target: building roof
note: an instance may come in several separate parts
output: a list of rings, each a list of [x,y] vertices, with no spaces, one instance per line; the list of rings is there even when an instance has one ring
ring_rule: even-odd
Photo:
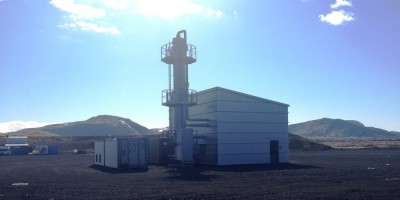
[[[289,107],[289,104],[287,104],[271,100],[255,96],[251,95],[236,91],[220,87],[215,87],[201,91],[198,92],[199,94],[204,93],[206,93],[214,91],[223,91],[231,93],[238,95],[243,96],[254,99],[266,102],[280,105]]]
[[[5,146],[28,146],[28,137],[26,136],[8,136],[10,137],[6,137]]]
[[[30,145],[26,143],[24,144],[5,144],[5,146],[12,147],[24,146],[28,146]]]
[[[6,136],[6,138],[13,138],[26,139],[29,137],[25,136]]]

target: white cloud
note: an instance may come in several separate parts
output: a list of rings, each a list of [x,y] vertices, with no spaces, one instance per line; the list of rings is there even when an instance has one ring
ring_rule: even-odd
[[[208,8],[206,12],[205,11],[205,15],[209,17],[210,16],[221,17],[222,13],[222,11],[220,10],[215,10],[211,8]]]
[[[218,9],[208,8],[198,3],[194,3],[189,0],[138,0],[134,1],[126,0],[103,0],[99,1],[89,0],[82,0],[77,3],[77,0],[51,0],[50,4],[56,8],[66,13],[65,22],[57,26],[60,28],[94,32],[99,33],[106,33],[116,35],[120,34],[120,30],[109,21],[116,18],[115,15],[122,13],[137,14],[152,17],[154,16],[162,19],[169,20],[175,19],[185,15],[199,15],[220,18],[224,13]]]
[[[129,1],[127,0],[103,0],[103,2],[106,6],[107,8],[119,10],[123,10],[127,8],[129,4]]]
[[[331,5],[331,8],[334,9],[344,6],[352,6],[352,3],[350,1],[346,0],[336,0],[336,3]]]
[[[321,22],[324,22],[335,26],[345,24],[343,23],[353,21],[355,20],[354,15],[354,13],[348,11],[342,10],[344,9],[339,10],[338,8],[343,7],[351,7],[353,6],[351,2],[351,0],[336,0],[336,2],[335,3],[330,5],[331,11],[331,12],[325,15],[322,14],[318,16]],[[308,0],[302,0],[304,2]]]
[[[74,0],[53,0],[49,2],[51,4],[57,8],[65,12],[69,13],[71,18],[75,20],[82,19],[96,19],[105,16],[105,12],[104,9],[100,8],[96,8],[88,5],[80,4],[75,3]]]
[[[110,27],[100,26],[94,23],[92,23],[81,21],[77,21],[79,22],[75,22],[66,24],[64,24],[57,26],[61,28],[72,29],[76,29],[86,31],[90,31],[100,33],[110,33],[116,35],[120,34],[120,32],[117,28],[112,26]]]
[[[326,15],[320,15],[319,17],[321,22],[325,22],[330,24],[333,25],[340,25],[344,23],[345,22],[353,21],[355,20],[353,17],[353,13],[344,11],[345,10],[340,10],[338,11],[333,11],[330,13]]]
[[[100,24],[108,24],[104,23],[103,19],[106,15],[106,10],[102,8],[92,7],[94,6],[83,4],[79,4],[72,0],[53,0],[49,3],[57,8],[69,14],[69,18],[71,22],[58,25],[59,28],[80,30],[85,31],[89,31],[99,33],[109,33],[115,35],[121,34],[117,27],[113,26],[105,26]],[[102,0],[107,7],[115,9],[123,9],[126,4],[123,3],[126,1],[118,0]]]
[[[217,17],[221,17],[222,15],[222,11],[218,10],[215,12],[215,16]]]
[[[8,122],[0,123],[0,133],[5,133],[12,132],[28,128],[35,128],[45,126],[51,124],[59,124],[60,122],[49,123],[47,122],[28,121],[10,121],[12,122]]]

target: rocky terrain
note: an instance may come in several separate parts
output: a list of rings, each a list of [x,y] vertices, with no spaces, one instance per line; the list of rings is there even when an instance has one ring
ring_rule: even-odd
[[[0,199],[111,199],[255,199],[397,199],[400,195],[400,152],[396,150],[364,149],[356,150],[300,151],[292,152],[290,156],[290,163],[273,165],[248,165],[219,167],[200,165],[189,168],[175,168],[152,165],[147,171],[125,171],[105,170],[93,166],[94,154],[79,154],[65,153],[58,155],[52,155],[0,156]]]

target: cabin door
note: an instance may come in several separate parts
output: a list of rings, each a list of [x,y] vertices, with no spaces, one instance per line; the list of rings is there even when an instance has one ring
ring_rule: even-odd
[[[270,163],[279,163],[279,140],[270,140]]]

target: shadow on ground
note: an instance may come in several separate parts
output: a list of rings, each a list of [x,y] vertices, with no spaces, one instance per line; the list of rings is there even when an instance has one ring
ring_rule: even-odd
[[[89,167],[93,169],[94,169],[107,173],[115,174],[118,173],[141,173],[148,172],[149,169],[118,169],[106,167],[94,164]]]
[[[221,176],[213,174],[206,174],[197,168],[193,167],[194,168],[185,167],[187,168],[180,168],[170,169],[165,173],[168,173],[169,176],[168,176],[163,179],[172,180],[176,180],[195,181],[209,181],[217,179]]]
[[[165,172],[171,175],[164,178],[166,179],[175,180],[198,181],[210,181],[214,179],[219,179],[220,175],[211,174],[214,172],[248,172],[265,171],[288,170],[308,169],[315,168],[320,168],[320,167],[309,165],[296,164],[286,163],[281,164],[267,164],[245,165],[221,166],[197,165],[189,167],[177,167],[179,166],[172,167],[170,166],[166,168],[169,169]]]
[[[205,171],[212,171],[233,172],[246,172],[261,171],[265,171],[286,170],[293,170],[304,169],[319,168],[321,167],[310,165],[306,165],[290,163],[282,163],[278,164],[262,164],[244,165],[240,165],[220,166],[199,166]]]

